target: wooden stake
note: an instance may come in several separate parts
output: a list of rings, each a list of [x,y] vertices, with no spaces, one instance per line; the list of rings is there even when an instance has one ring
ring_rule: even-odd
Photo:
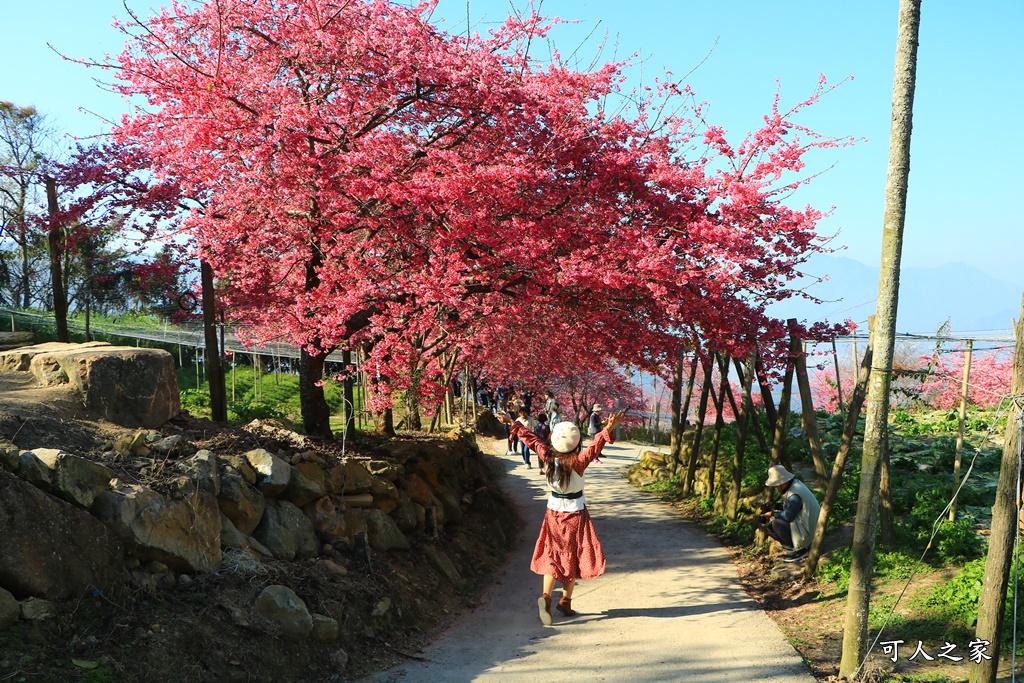
[[[751,391],[754,369],[755,352],[751,351],[748,357],[743,377],[741,407],[736,423],[737,435],[732,476],[732,485],[727,513],[729,522],[734,522],[737,518],[739,498],[742,491],[742,482],[744,471],[744,456],[749,422],[753,412],[752,408]]]
[[[1024,436],[1024,298],[1022,298],[1020,317],[1015,326],[1016,343],[1011,386],[1012,397],[1007,420],[1000,471],[992,515],[991,530],[981,595],[978,606],[978,617],[975,638],[990,643],[986,654],[991,657],[971,666],[970,683],[994,683],[999,663],[1008,583],[1013,564],[1013,545],[1019,533],[1018,506],[1021,497],[1018,482],[1021,452],[1021,441]]]
[[[847,412],[840,444],[832,470],[832,474],[821,505],[817,524],[807,560],[804,575],[805,580],[812,579],[816,571],[827,526],[827,522],[841,483],[855,435],[861,409],[866,398],[872,363],[872,350],[869,342],[857,376],[857,380],[850,397],[849,411]]]
[[[967,340],[961,391],[961,398],[959,414],[958,433],[956,444],[952,491],[955,493],[958,486],[962,461],[962,455],[969,388],[969,380],[973,347],[973,340]],[[957,500],[953,499],[948,518],[950,522],[955,521],[956,505]]]
[[[827,484],[828,476],[820,438],[817,426],[812,394],[809,383],[806,364],[806,356],[802,342],[797,338],[797,349],[798,353],[795,359],[796,374],[801,400],[803,429],[807,436],[818,481],[823,487]],[[791,335],[796,325],[796,321],[792,320]]]
[[[836,376],[836,381],[838,396],[838,401],[840,413],[844,413],[845,411],[840,373],[840,369],[835,339],[833,338],[831,343],[832,345],[833,354]]]

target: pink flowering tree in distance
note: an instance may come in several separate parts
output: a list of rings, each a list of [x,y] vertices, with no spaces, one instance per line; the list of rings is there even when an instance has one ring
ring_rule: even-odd
[[[656,367],[684,346],[722,350],[743,358],[756,342],[774,348],[785,327],[765,314],[767,304],[795,294],[787,287],[808,255],[826,247],[815,231],[820,211],[787,207],[783,197],[810,178],[799,178],[807,150],[839,144],[793,124],[793,117],[829,89],[823,84],[808,101],[783,114],[775,102],[763,126],[734,148],[721,130],[703,125],[703,109],[686,89],[666,81],[629,111],[611,111],[627,65],[613,62],[588,73],[570,69],[558,56],[544,65],[528,57],[528,46],[546,33],[550,23],[534,14],[510,19],[488,36],[451,36],[430,25],[431,1],[408,7],[383,0],[301,0],[286,4],[262,0],[223,0],[217,3],[177,4],[147,19],[134,16],[119,25],[127,35],[126,49],[110,65],[121,93],[148,103],[123,118],[114,136],[145,155],[157,180],[176,184],[193,208],[182,224],[219,277],[231,315],[246,324],[256,339],[286,339],[302,348],[300,393],[307,432],[330,436],[329,415],[320,384],[325,356],[338,347],[364,350],[378,409],[385,409],[397,394],[434,400],[456,368],[466,365],[525,376],[533,370],[564,377],[572,366],[595,371],[608,361]]]

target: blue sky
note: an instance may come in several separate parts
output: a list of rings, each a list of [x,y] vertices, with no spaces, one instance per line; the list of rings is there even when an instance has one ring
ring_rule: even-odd
[[[633,83],[649,82],[666,69],[681,77],[706,59],[686,80],[711,106],[709,119],[725,127],[735,141],[757,126],[769,107],[779,78],[784,105],[796,104],[811,93],[821,72],[832,82],[855,76],[798,120],[823,134],[867,138],[857,146],[818,153],[810,159],[810,171],[830,169],[792,200],[837,210],[821,226],[822,233],[839,233],[835,243],[848,248],[840,254],[874,266],[879,260],[898,3],[894,0],[835,2],[808,0],[693,2],[689,0],[544,0],[541,13],[580,22],[561,27],[551,37],[562,54],[570,54],[597,27],[578,53],[587,64],[607,30],[609,37],[605,60],[640,52],[643,62],[632,70]],[[1024,213],[1015,204],[1024,194],[1022,123],[1024,94],[1024,3],[1014,0],[969,3],[941,0],[923,3],[904,264],[926,267],[961,261],[1024,288]],[[0,99],[37,106],[61,129],[82,137],[102,131],[102,122],[79,106],[114,119],[125,109],[120,99],[96,87],[93,78],[103,75],[62,60],[46,44],[69,56],[97,58],[120,50],[120,36],[108,24],[125,12],[119,0],[0,0],[7,30],[0,46]],[[469,0],[471,29],[483,32],[506,16],[512,5],[506,0]],[[466,0],[441,0],[435,15],[450,32],[463,33],[466,27]],[[128,0],[128,6],[145,15],[154,4]]]

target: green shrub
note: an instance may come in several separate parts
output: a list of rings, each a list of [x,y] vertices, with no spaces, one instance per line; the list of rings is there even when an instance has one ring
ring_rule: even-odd
[[[973,522],[967,519],[959,519],[953,522],[945,521],[940,524],[934,543],[939,559],[946,563],[957,564],[980,557],[984,549],[984,543],[975,528]]]
[[[935,588],[926,600],[926,604],[936,608],[943,615],[966,626],[972,626],[976,623],[978,604],[981,595],[984,572],[985,559],[979,559],[966,563],[958,575],[944,584]]]
[[[852,550],[849,546],[837,549],[830,554],[826,561],[819,565],[817,573],[819,581],[826,583],[834,583],[839,591],[843,591],[848,587],[850,576],[850,566],[852,558]]]

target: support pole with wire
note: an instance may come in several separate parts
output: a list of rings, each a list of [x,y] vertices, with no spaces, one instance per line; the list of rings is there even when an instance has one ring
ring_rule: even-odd
[[[989,659],[981,659],[980,663],[971,664],[970,683],[994,683],[998,667],[1007,589],[1012,561],[1012,552],[1019,522],[1019,502],[1022,494],[1017,485],[1017,474],[1024,435],[1024,297],[1022,297],[1021,313],[1015,325],[1016,346],[1011,389],[1013,405],[1011,414],[1007,421],[1003,452],[992,517],[989,545],[979,606],[975,640],[987,641]]]

